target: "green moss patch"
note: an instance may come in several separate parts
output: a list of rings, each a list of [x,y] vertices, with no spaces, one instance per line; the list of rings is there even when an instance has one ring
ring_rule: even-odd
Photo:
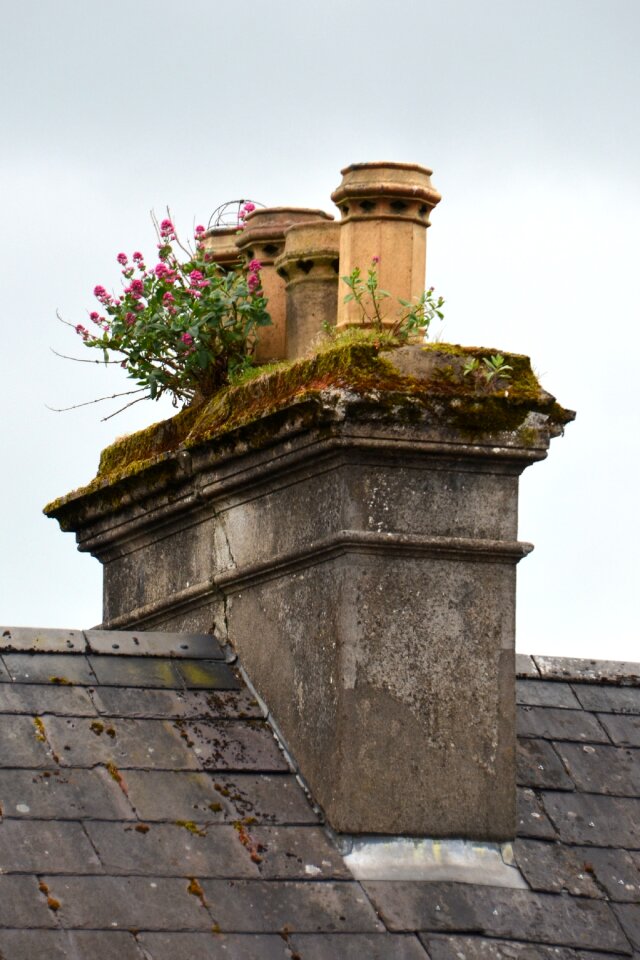
[[[203,444],[233,435],[255,448],[267,445],[277,437],[282,426],[297,415],[302,427],[318,423],[319,412],[330,410],[333,404],[348,402],[360,417],[410,422],[432,414],[434,419],[470,435],[522,430],[518,440],[527,447],[536,441],[536,431],[524,424],[530,411],[542,412],[558,427],[573,419],[573,412],[564,410],[539,384],[525,355],[503,354],[511,370],[508,376],[497,376],[490,381],[480,375],[465,375],[464,368],[470,358],[487,359],[498,350],[437,343],[413,348],[412,359],[418,358],[409,376],[399,359],[394,364],[394,347],[402,346],[385,335],[370,333],[336,339],[310,358],[275,365],[237,385],[224,387],[208,401],[186,409],[173,418],[118,440],[102,452],[97,476],[89,485],[46,506],[45,513],[54,517],[67,504],[99,489],[102,497],[115,497],[114,509],[126,501],[127,486],[144,470],[150,483],[165,482],[180,471],[173,452],[194,449]]]

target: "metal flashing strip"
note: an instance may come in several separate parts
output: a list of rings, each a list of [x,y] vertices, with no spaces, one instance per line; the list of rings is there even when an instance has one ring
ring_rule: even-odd
[[[393,881],[405,880],[467,883],[518,889],[529,889],[515,862],[511,844],[474,841],[465,839],[445,839],[367,836],[357,837],[338,836],[337,840],[342,848],[345,863],[358,881],[384,880]]]

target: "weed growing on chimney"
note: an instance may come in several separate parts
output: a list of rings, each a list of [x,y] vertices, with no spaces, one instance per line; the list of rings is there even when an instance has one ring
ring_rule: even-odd
[[[79,323],[74,328],[86,346],[102,353],[104,363],[118,363],[139,387],[128,394],[143,394],[125,406],[147,397],[155,400],[167,393],[175,405],[211,396],[234,375],[253,365],[252,357],[257,329],[271,323],[261,286],[259,261],[253,260],[233,270],[224,269],[214,262],[202,243],[206,228],[199,226],[195,230],[195,251],[180,243],[172,219],[167,217],[159,223],[154,219],[157,235],[157,263],[149,268],[142,253],[136,250],[130,258],[123,252],[116,255],[122,274],[122,292],[116,297],[99,284],[93,291],[100,307],[88,315],[96,330],[91,331]],[[181,263],[175,247],[185,253]]]
[[[355,302],[360,307],[362,324],[377,331],[387,330],[403,342],[417,336],[427,340],[430,323],[437,317],[442,320],[444,315],[441,309],[445,302],[443,298],[435,296],[433,286],[426,290],[413,303],[398,297],[398,302],[403,309],[395,320],[388,319],[383,313],[382,304],[391,297],[390,293],[380,288],[378,274],[379,256],[373,256],[365,279],[360,268],[356,267],[349,276],[343,276],[342,279],[351,292],[344,296],[344,303]]]

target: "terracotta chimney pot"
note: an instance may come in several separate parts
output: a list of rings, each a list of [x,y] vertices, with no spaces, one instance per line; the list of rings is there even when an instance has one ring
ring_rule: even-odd
[[[391,297],[383,302],[382,309],[385,326],[392,326],[404,310],[397,299],[413,300],[423,293],[425,286],[426,260],[426,229],[429,225],[429,212],[442,199],[431,183],[431,170],[416,164],[392,162],[353,163],[342,170],[343,180],[331,197],[341,211],[340,236],[340,276],[349,276],[357,266],[365,277],[374,257],[380,258],[377,267],[379,288],[390,293]],[[343,303],[348,288],[343,284],[338,296],[337,329],[363,324],[361,310],[356,302]]]
[[[312,221],[333,221],[333,216],[319,209],[284,207],[257,209],[247,216],[245,227],[236,239],[237,246],[247,260],[258,259],[262,265],[261,278],[263,291],[268,300],[267,308],[273,325],[261,329],[255,353],[256,361],[265,362],[286,359],[286,303],[285,282],[275,269],[275,260],[284,251],[285,231],[294,224]]]
[[[210,255],[213,261],[227,270],[234,268],[240,263],[240,253],[236,242],[240,231],[236,226],[210,229],[201,237],[204,253]]]
[[[296,224],[286,229],[284,250],[275,263],[276,272],[286,282],[286,359],[295,359],[304,355],[318,338],[326,325],[335,326],[337,312],[340,224],[319,220],[311,222]]]

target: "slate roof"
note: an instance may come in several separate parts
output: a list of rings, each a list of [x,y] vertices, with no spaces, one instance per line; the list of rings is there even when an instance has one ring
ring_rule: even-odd
[[[190,960],[225,957],[234,960],[388,960],[486,960],[492,958],[563,960],[632,955],[640,946],[640,679],[637,666],[540,658],[518,658],[519,823],[514,855],[529,889],[421,881],[355,882],[292,771],[253,697],[211,636],[0,629],[0,959]]]

